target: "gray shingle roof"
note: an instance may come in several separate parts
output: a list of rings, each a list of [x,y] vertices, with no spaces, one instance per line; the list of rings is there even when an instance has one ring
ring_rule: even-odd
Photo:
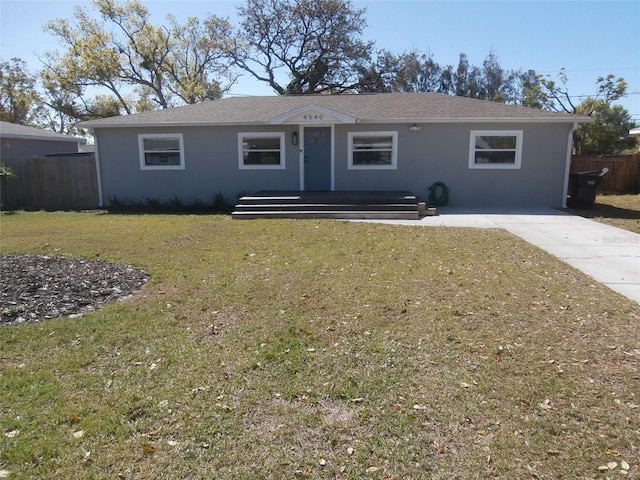
[[[0,121],[0,138],[15,138],[35,140],[44,140],[75,143],[86,143],[85,139],[79,137],[75,137],[37,128],[20,125],[2,121]]]
[[[86,128],[141,126],[206,125],[235,125],[268,124],[273,119],[309,105],[316,105],[356,119],[361,123],[423,123],[472,121],[485,122],[586,122],[591,120],[587,117],[491,102],[430,92],[423,93],[312,95],[234,97],[167,109],[84,122],[79,125]]]

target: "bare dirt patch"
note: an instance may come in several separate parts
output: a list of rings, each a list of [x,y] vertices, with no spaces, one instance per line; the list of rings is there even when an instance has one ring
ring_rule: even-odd
[[[134,267],[107,262],[107,261],[37,255],[2,255],[0,259],[0,325],[16,325],[59,317],[77,315],[94,310],[106,304],[133,294],[145,285],[149,277],[147,273]]]

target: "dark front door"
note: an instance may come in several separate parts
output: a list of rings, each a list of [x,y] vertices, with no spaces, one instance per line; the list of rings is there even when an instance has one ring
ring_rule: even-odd
[[[304,174],[305,190],[314,190],[318,191],[331,190],[331,150],[332,146],[331,137],[331,127],[306,127],[304,130]]]

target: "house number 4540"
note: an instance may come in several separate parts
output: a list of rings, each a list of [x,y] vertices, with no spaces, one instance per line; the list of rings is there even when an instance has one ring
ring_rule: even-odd
[[[309,121],[318,120],[323,120],[323,115],[321,114],[307,114],[302,117],[304,121],[305,120]]]

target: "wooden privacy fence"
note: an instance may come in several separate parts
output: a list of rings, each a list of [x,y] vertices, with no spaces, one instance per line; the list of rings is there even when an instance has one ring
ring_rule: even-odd
[[[4,163],[14,171],[15,177],[2,182],[1,189],[2,209],[9,209],[80,210],[97,208],[99,202],[95,158],[93,154],[79,154],[81,155],[20,158],[11,158],[3,159]]]
[[[599,170],[606,167],[610,170],[605,174],[598,190],[604,193],[614,193],[623,194],[640,192],[640,154],[610,157],[598,157],[576,156],[572,157],[570,173]]]

